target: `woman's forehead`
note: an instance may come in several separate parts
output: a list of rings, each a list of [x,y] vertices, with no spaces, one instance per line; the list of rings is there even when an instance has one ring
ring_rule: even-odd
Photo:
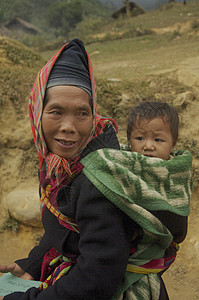
[[[47,100],[46,104],[56,106],[66,106],[71,107],[71,108],[75,106],[84,107],[89,106],[90,108],[90,101],[89,103],[90,98],[87,92],[80,88],[75,86],[55,86],[50,88],[49,88],[47,92]]]
[[[87,99],[91,99],[90,98],[87,92],[79,87],[75,86],[69,86],[66,85],[62,86],[56,86],[48,88],[46,92],[46,95],[49,101],[50,98],[56,98],[54,99],[62,98],[66,98],[75,97],[87,100]]]
[[[46,92],[48,96],[49,95],[61,94],[68,95],[66,94],[84,95],[85,97],[89,96],[88,94],[85,90],[78,86],[72,85],[59,85],[55,86],[48,88]]]

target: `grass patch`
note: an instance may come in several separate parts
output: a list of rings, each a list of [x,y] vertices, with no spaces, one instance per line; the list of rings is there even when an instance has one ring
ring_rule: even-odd
[[[194,19],[192,22],[192,29],[195,29],[193,30],[198,29],[199,29],[199,20],[198,19]]]
[[[0,42],[0,47],[2,47],[4,49],[6,57],[8,60],[15,64],[20,64],[22,63],[29,67],[34,65],[37,61],[41,60],[41,57],[37,54],[32,51],[21,44],[18,43],[11,40],[5,39],[1,39]]]
[[[179,149],[185,149],[190,151],[194,157],[198,157],[198,148],[197,141],[191,138],[186,138],[182,137],[184,138],[179,138],[179,142],[178,140],[176,147]]]
[[[199,168],[193,165],[193,172],[192,170],[193,174],[192,172],[193,176],[193,189],[194,191],[198,190],[199,184]]]
[[[44,65],[45,61],[39,54],[35,53],[31,50],[26,47],[22,44],[13,40],[4,38],[0,38],[1,60],[0,85],[2,87],[0,90],[0,105],[3,106],[6,102],[10,101],[13,105],[17,111],[23,111],[23,109],[27,109],[28,98],[37,73],[40,67]]]
[[[7,230],[11,231],[15,234],[17,234],[17,233],[19,229],[19,222],[10,216],[4,223],[2,226],[1,230],[0,231],[3,232]]]

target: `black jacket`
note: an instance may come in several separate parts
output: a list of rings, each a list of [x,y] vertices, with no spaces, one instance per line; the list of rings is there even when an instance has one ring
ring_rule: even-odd
[[[14,293],[4,297],[5,300],[74,300],[99,300],[108,300],[113,296],[123,278],[127,264],[132,237],[137,230],[138,226],[126,215],[100,193],[87,178],[82,172],[70,183],[60,189],[57,195],[57,202],[62,213],[76,220],[80,234],[71,231],[60,225],[56,217],[54,217],[46,208],[43,217],[43,224],[45,231],[44,235],[41,240],[40,244],[31,251],[28,258],[16,261],[18,264],[36,280],[40,279],[41,264],[45,253],[53,247],[64,255],[71,253],[78,255],[77,264],[70,270],[68,274],[59,279],[54,285],[41,292],[37,288],[32,288],[24,293]],[[112,148],[119,149],[119,145],[113,128],[108,128],[105,133],[90,142],[82,154],[84,156],[93,151],[102,148]],[[155,212],[156,216],[167,225],[174,236],[179,233],[181,241],[186,234],[186,218],[177,222],[176,221],[177,216],[173,214],[168,219],[163,212]],[[160,300],[168,299],[162,281]],[[180,223],[176,230],[176,223]]]
[[[78,255],[77,264],[70,270],[68,274],[59,279],[54,285],[41,292],[36,288],[32,288],[24,293],[15,293],[5,296],[5,300],[26,300],[31,299],[54,300],[59,299],[63,300],[82,299],[110,299],[113,295],[122,279],[127,264],[132,236],[137,225],[99,192],[82,172],[69,184],[59,190],[57,197],[59,208],[64,214],[75,219],[79,228],[80,234],[71,231],[59,224],[57,219],[46,208],[43,217],[43,224],[45,232],[40,244],[31,251],[27,259],[18,260],[17,263],[27,272],[33,276],[35,280],[39,280],[42,261],[45,254],[52,246],[65,255],[68,253],[73,253]],[[83,153],[83,157],[94,150],[107,147],[119,149],[119,144],[113,129],[109,128],[105,133],[90,142]]]

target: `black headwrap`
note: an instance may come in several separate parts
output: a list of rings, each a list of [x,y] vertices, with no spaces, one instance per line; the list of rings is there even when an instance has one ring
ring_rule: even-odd
[[[50,74],[47,85],[47,88],[60,85],[70,85],[79,87],[86,91],[91,98],[92,92],[90,78],[89,74],[87,54],[84,45],[82,41],[78,39],[73,39],[67,44],[57,60],[54,65]]]

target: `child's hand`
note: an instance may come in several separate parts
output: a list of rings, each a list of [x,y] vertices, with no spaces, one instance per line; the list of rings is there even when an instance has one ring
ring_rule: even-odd
[[[2,296],[0,296],[0,300],[3,300],[4,297]]]
[[[33,280],[34,278],[29,274],[22,269],[18,264],[14,263],[13,263],[9,265],[0,265],[0,272],[3,273],[7,273],[9,272],[18,277],[24,279],[29,280]],[[0,299],[1,300],[1,297]]]

